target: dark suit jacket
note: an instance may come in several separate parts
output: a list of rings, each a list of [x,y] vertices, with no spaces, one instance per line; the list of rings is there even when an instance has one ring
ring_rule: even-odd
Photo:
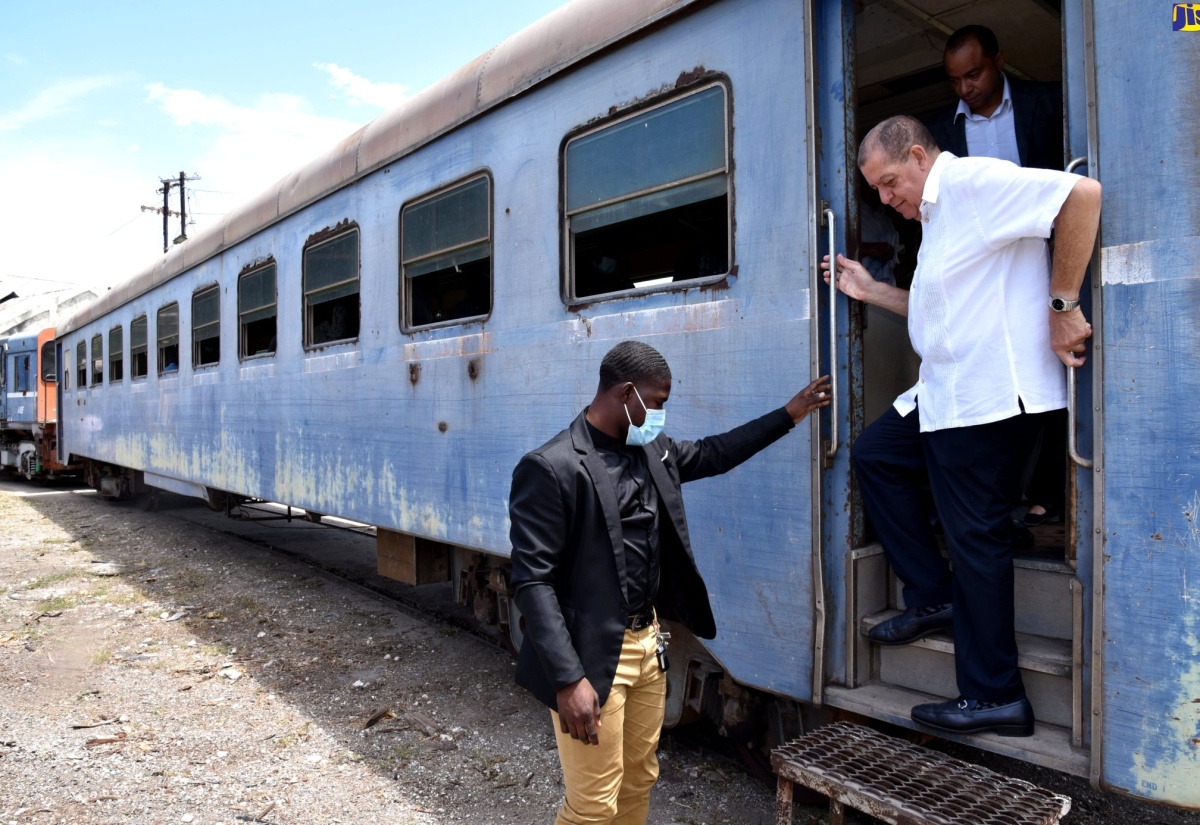
[[[1061,170],[1065,168],[1063,145],[1063,110],[1061,85],[1057,83],[1029,81],[1008,77],[1014,115],[1014,124],[1019,155],[1023,167],[1043,168]],[[927,125],[939,147],[961,157],[968,156],[965,126],[966,117],[955,120],[958,101],[938,113]]]
[[[518,657],[516,681],[552,709],[557,709],[556,692],[586,675],[603,705],[609,694],[619,658],[628,610],[623,536],[616,492],[581,413],[570,427],[522,458],[514,470],[510,499],[512,573],[516,602],[525,620],[525,640]],[[684,482],[724,473],[783,436],[795,425],[783,408],[722,434],[693,442],[672,440],[663,433],[643,449],[660,501],[661,581],[655,605],[659,618],[681,622],[700,638],[713,638],[716,630],[707,591],[691,552],[681,488]]]

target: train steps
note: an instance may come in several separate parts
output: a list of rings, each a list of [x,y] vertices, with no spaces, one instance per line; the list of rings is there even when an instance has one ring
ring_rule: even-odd
[[[992,734],[946,738],[1081,776],[1087,776],[1090,759],[1084,743],[1084,702],[1081,667],[1082,589],[1069,565],[1045,560],[1019,559],[1015,563],[1014,595],[1019,656],[1018,663],[1038,723],[1033,738],[1000,737]],[[937,633],[909,645],[888,647],[871,644],[865,633],[904,608],[900,584],[888,570],[882,550],[877,544],[855,550],[850,557],[848,584],[851,598],[850,635],[851,650],[849,679],[845,685],[826,687],[825,701],[833,706],[920,731],[908,716],[912,705],[957,697],[953,640],[949,631]]]
[[[863,811],[884,822],[911,825],[946,825],[950,823],[977,823],[991,825],[1054,825],[1071,810],[1071,799],[1036,786],[863,727],[843,722],[821,727],[774,750],[771,764],[778,776],[776,825],[790,825],[793,821],[793,786],[797,782],[829,797],[831,825],[843,825],[846,806]]]

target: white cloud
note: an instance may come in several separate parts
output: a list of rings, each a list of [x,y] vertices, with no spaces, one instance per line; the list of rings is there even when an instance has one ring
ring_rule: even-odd
[[[110,86],[119,79],[113,75],[64,81],[53,85],[41,91],[26,105],[16,110],[0,114],[0,131],[12,131],[33,122],[57,116],[70,111],[72,102],[97,90]]]
[[[409,87],[397,83],[374,82],[355,74],[351,70],[332,63],[314,63],[313,66],[329,74],[335,86],[344,91],[349,102],[354,105],[364,104],[386,110],[397,107],[408,99]]]
[[[20,55],[13,53],[6,53],[4,56],[4,60],[11,65],[18,65],[16,66],[24,65],[27,61]]]
[[[207,198],[206,211],[228,211],[331,148],[363,124],[314,114],[304,99],[290,95],[264,95],[252,106],[237,105],[219,96],[188,89],[173,89],[157,82],[148,87],[148,99],[169,115],[189,141],[207,147],[187,161],[188,168],[198,173],[205,182],[199,188],[228,193],[224,198]]]

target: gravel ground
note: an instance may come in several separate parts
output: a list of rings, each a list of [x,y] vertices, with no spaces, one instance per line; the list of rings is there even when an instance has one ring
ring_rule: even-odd
[[[260,546],[288,546],[356,579],[372,566],[369,540],[310,524],[289,528],[231,522],[182,499],[157,514],[99,500],[87,492],[0,482],[0,823],[255,823],[321,825],[328,823],[550,823],[561,798],[561,777],[547,712],[512,683],[513,659],[492,642]],[[666,735],[660,750],[662,777],[653,793],[650,825],[761,825],[774,821],[773,794],[727,757],[686,735]],[[955,755],[1068,795],[1075,801],[1067,824],[1200,825],[1200,816],[1093,790],[1082,780],[963,747],[942,745]],[[795,822],[810,825],[828,821],[822,809],[798,807]]]
[[[235,537],[212,532],[174,517],[101,501],[84,492],[6,485],[0,502],[0,823],[497,823],[550,823],[561,797],[561,776],[547,712],[512,683],[513,660],[506,652],[476,637]],[[770,823],[773,819],[773,795],[724,758],[675,737],[665,737],[661,753],[663,779],[655,789],[650,823]]]

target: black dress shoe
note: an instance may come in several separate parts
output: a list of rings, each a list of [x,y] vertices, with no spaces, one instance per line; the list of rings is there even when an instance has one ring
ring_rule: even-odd
[[[1034,735],[1034,718],[1032,706],[1026,697],[1004,705],[960,697],[956,700],[918,705],[911,710],[911,719],[924,726],[946,733],[969,734],[993,731],[1002,736],[1024,737]]]
[[[1062,515],[1060,511],[1057,507],[1044,508],[1044,513],[1037,514],[1027,512],[1023,519],[1024,525],[1030,527],[1045,524],[1059,524],[1062,520]]]
[[[939,630],[951,627],[953,622],[953,609],[951,604],[944,604],[919,608],[908,608],[902,613],[870,629],[867,634],[869,639],[878,644],[887,646],[908,644],[931,634]]]

